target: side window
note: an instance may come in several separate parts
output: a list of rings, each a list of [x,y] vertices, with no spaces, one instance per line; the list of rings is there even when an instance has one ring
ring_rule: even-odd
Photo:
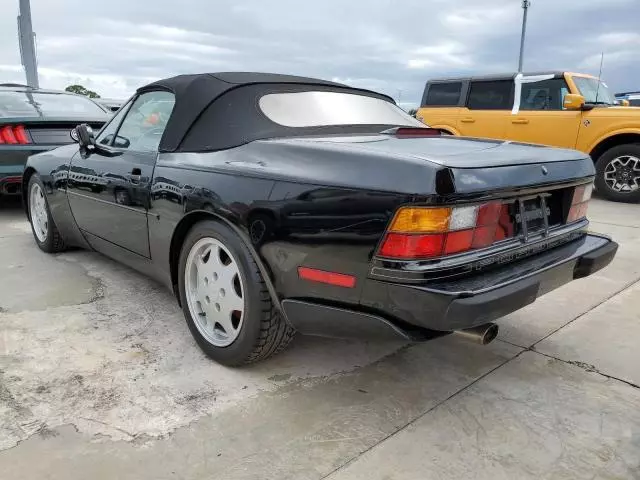
[[[114,135],[127,111],[131,105],[131,101],[123,106],[119,110],[111,119],[107,124],[100,132],[95,142],[104,145],[111,145]]]
[[[143,93],[136,99],[126,115],[113,141],[113,146],[117,148],[129,149],[137,151],[155,151],[158,147],[175,103],[174,95],[170,92],[160,91]]]
[[[426,104],[428,106],[454,106],[458,105],[462,87],[462,82],[452,82],[448,83],[435,83],[430,85],[427,95]]]
[[[514,84],[512,80],[499,80],[495,81],[472,81],[470,85],[470,91],[467,105],[469,109],[484,110],[511,110],[513,102],[513,86]]]
[[[529,83],[522,84],[521,99],[520,110],[563,110],[563,99],[568,91],[568,87],[564,79],[558,78]]]

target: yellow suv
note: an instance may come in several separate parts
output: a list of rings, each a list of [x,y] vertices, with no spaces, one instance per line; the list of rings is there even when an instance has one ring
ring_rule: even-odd
[[[595,182],[597,190],[607,199],[624,202],[640,202],[640,107],[617,106],[615,99],[605,83],[590,75],[565,72],[543,72],[532,74],[513,74],[431,80],[426,85],[417,118],[430,126],[454,135],[503,139],[577,149],[590,154],[595,163],[597,173]]]

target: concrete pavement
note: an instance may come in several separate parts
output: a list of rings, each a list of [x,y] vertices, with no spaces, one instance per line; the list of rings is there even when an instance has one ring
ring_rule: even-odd
[[[33,243],[28,225],[16,206],[0,209],[0,479],[267,479],[391,479],[640,478],[640,326],[640,206],[609,203],[595,199],[590,207],[593,230],[611,234],[621,245],[618,257],[609,268],[548,294],[534,304],[501,320],[501,336],[488,347],[473,346],[450,336],[414,346],[397,343],[299,338],[286,353],[253,367],[232,371],[208,361],[198,350],[170,293],[138,274],[94,253],[77,251],[53,256],[42,254]]]

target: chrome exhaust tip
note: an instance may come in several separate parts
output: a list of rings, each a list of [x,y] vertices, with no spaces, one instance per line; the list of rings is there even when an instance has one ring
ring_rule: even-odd
[[[493,341],[497,337],[499,329],[498,325],[493,323],[489,323],[467,329],[453,331],[454,334],[463,339],[481,345],[486,345]]]

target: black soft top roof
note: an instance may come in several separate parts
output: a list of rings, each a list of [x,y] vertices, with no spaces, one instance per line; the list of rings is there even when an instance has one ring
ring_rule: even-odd
[[[259,112],[255,103],[256,96],[271,91],[297,91],[313,89],[340,90],[348,90],[365,95],[377,97],[395,103],[390,97],[371,91],[353,88],[339,83],[304,77],[266,73],[240,72],[224,72],[220,73],[194,74],[180,75],[151,83],[138,89],[137,93],[158,90],[171,91],[175,96],[175,105],[159,146],[160,152],[214,150],[233,147],[258,138],[265,138],[269,135],[274,136],[274,126]],[[245,97],[249,96],[250,100],[242,99],[243,95],[234,95],[217,108],[213,108],[214,101],[223,95],[240,87],[253,87],[246,90]],[[218,128],[215,141],[211,138],[214,130],[198,124],[208,123],[209,128],[214,120]],[[202,117],[201,122],[193,123]],[[284,126],[279,130],[287,130]]]

